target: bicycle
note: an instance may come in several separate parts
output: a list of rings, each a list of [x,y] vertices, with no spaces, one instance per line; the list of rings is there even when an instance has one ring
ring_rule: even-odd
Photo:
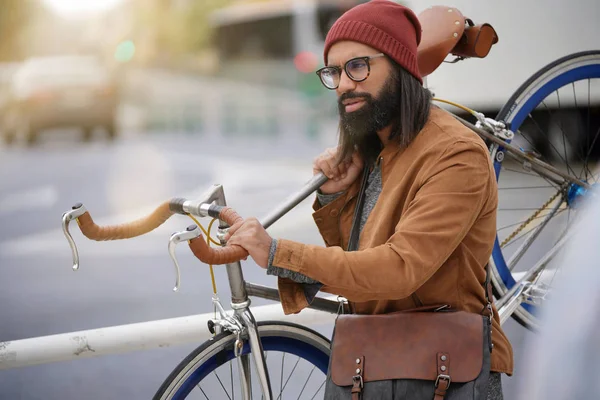
[[[210,265],[212,275],[212,264],[225,264],[231,291],[231,312],[226,312],[217,295],[212,298],[219,315],[207,327],[215,336],[196,349],[177,366],[158,389],[155,399],[184,399],[196,388],[208,399],[211,389],[235,399],[235,388],[239,388],[243,399],[250,399],[254,382],[265,399],[281,398],[300,362],[309,370],[298,397],[314,398],[323,391],[329,360],[330,340],[305,326],[277,321],[256,322],[250,310],[250,296],[279,301],[278,290],[245,282],[240,261],[245,255],[225,245],[223,238],[228,228],[240,217],[226,205],[223,186],[214,184],[200,199],[192,200],[176,198],[164,203],[150,216],[129,224],[113,227],[97,227],[82,204],[75,205],[72,210],[63,215],[62,226],[72,250],[74,270],[79,269],[79,254],[69,230],[69,222],[75,219],[86,236],[98,240],[120,239],[141,235],[154,229],[175,213],[190,216],[197,223],[170,237],[168,250],[174,264],[176,277],[175,290],[180,286],[180,274],[175,249],[178,243],[187,241],[196,257]],[[535,121],[536,110],[551,110],[547,105],[550,93],[557,93],[560,111],[560,93],[572,90],[577,104],[576,83],[587,80],[588,94],[587,133],[591,129],[592,114],[597,110],[591,108],[591,80],[600,78],[600,50],[570,54],[544,67],[523,84],[508,101],[494,120],[466,107],[443,100],[468,112],[476,119],[475,125],[455,114],[458,120],[481,136],[488,145],[499,185],[500,210],[505,201],[514,202],[512,198],[502,198],[516,188],[503,185],[518,173],[532,182],[531,190],[550,189],[549,198],[539,207],[530,210],[529,205],[519,210],[534,211],[527,219],[507,225],[513,232],[503,232],[507,227],[499,228],[490,262],[493,286],[502,323],[511,316],[526,327],[535,330],[539,325],[537,312],[551,292],[552,282],[560,268],[548,268],[552,262],[560,262],[559,252],[572,235],[569,213],[576,210],[582,199],[592,194],[598,176],[589,167],[590,156],[600,132],[600,127],[585,149],[576,149],[577,156],[584,155],[577,167],[568,164],[566,132],[562,131],[564,145],[563,154],[553,144],[550,148],[556,157],[545,157],[533,139],[529,138],[532,126],[544,131]],[[305,186],[260,221],[266,229],[321,186],[328,179],[321,174],[310,179]],[[317,298],[309,307],[326,312],[337,313],[344,309],[344,300]],[[550,233],[550,248],[535,264],[536,253],[530,251],[536,239],[545,235],[546,227]],[[194,217],[213,217],[206,231],[206,244],[201,237],[201,225]],[[298,357],[289,374],[285,373],[285,355]],[[520,137],[531,145],[529,151],[512,143]],[[217,240],[210,237],[212,223],[219,219]],[[272,381],[279,377],[279,396],[274,398]],[[551,224],[567,225],[558,231],[549,230]],[[224,383],[218,374],[229,374],[230,380]],[[224,247],[216,249],[208,246],[211,241]],[[519,242],[517,250],[510,252],[508,247]],[[535,183],[538,179],[545,183],[544,188]],[[517,272],[517,266],[527,270]],[[228,392],[230,382],[232,397]]]

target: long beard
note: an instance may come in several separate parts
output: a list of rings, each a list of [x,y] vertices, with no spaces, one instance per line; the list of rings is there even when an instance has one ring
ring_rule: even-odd
[[[392,74],[388,79],[377,97],[373,98],[369,93],[361,93],[351,92],[343,94],[338,100],[338,107],[340,118],[340,137],[339,144],[341,148],[340,160],[347,160],[354,151],[358,150],[366,165],[372,165],[375,161],[382,148],[382,144],[378,136],[377,132],[393,123],[400,109],[400,104],[398,92],[398,79]],[[350,113],[345,112],[343,101],[353,98],[360,98],[366,102],[360,109]]]

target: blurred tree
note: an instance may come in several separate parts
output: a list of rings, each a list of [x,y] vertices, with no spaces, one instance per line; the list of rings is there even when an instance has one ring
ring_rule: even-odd
[[[153,27],[155,42],[157,48],[160,52],[172,55],[193,53],[205,49],[210,43],[210,27],[208,19],[210,13],[219,8],[232,4],[236,0],[155,0],[148,2],[141,0],[144,4],[138,12],[139,19],[138,23]]]
[[[2,4],[0,12],[0,62],[19,61],[26,57],[28,50],[28,36],[37,3],[35,0],[2,0]]]

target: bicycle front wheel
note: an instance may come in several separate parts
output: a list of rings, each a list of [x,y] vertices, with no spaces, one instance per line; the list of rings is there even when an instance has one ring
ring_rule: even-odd
[[[323,398],[330,351],[330,340],[314,331],[298,324],[278,322],[258,322],[258,330],[265,356],[274,399],[288,398],[301,399],[314,399]],[[200,346],[184,359],[169,376],[162,385],[155,396],[154,400],[181,399],[243,399],[237,359],[234,354],[235,335],[228,332],[223,332]],[[249,357],[251,368],[251,386],[253,398],[263,395],[254,368],[252,357]],[[246,340],[242,352],[242,356],[251,356],[251,348]]]
[[[592,185],[598,181],[598,171],[595,165],[600,144],[597,140],[600,133],[600,51],[587,51],[566,56],[546,66],[536,73],[517,90],[500,111],[496,119],[504,122],[516,134],[513,142],[527,152],[569,175]],[[497,237],[491,261],[494,292],[498,298],[506,294],[528,270],[551,253],[568,232],[577,216],[577,206],[587,192],[575,184],[558,184],[537,174],[523,163],[504,157],[504,152],[500,151],[494,161],[498,184],[499,201]],[[569,263],[558,254],[550,259],[542,271],[536,276],[525,300],[512,315],[521,325],[534,330],[539,327],[539,309],[550,292],[563,266]]]

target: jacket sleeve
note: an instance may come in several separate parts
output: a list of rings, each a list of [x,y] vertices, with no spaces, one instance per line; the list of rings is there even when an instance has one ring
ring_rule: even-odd
[[[328,292],[337,293],[352,301],[365,301],[387,299],[400,299],[410,296],[437,271],[456,249],[478,217],[485,203],[495,188],[491,188],[489,157],[483,147],[471,142],[456,142],[445,151],[437,162],[433,163],[423,175],[419,189],[395,228],[395,232],[384,245],[353,252],[346,252],[340,247],[334,246],[327,248],[280,239],[275,253],[274,264],[306,275],[324,284]]]

